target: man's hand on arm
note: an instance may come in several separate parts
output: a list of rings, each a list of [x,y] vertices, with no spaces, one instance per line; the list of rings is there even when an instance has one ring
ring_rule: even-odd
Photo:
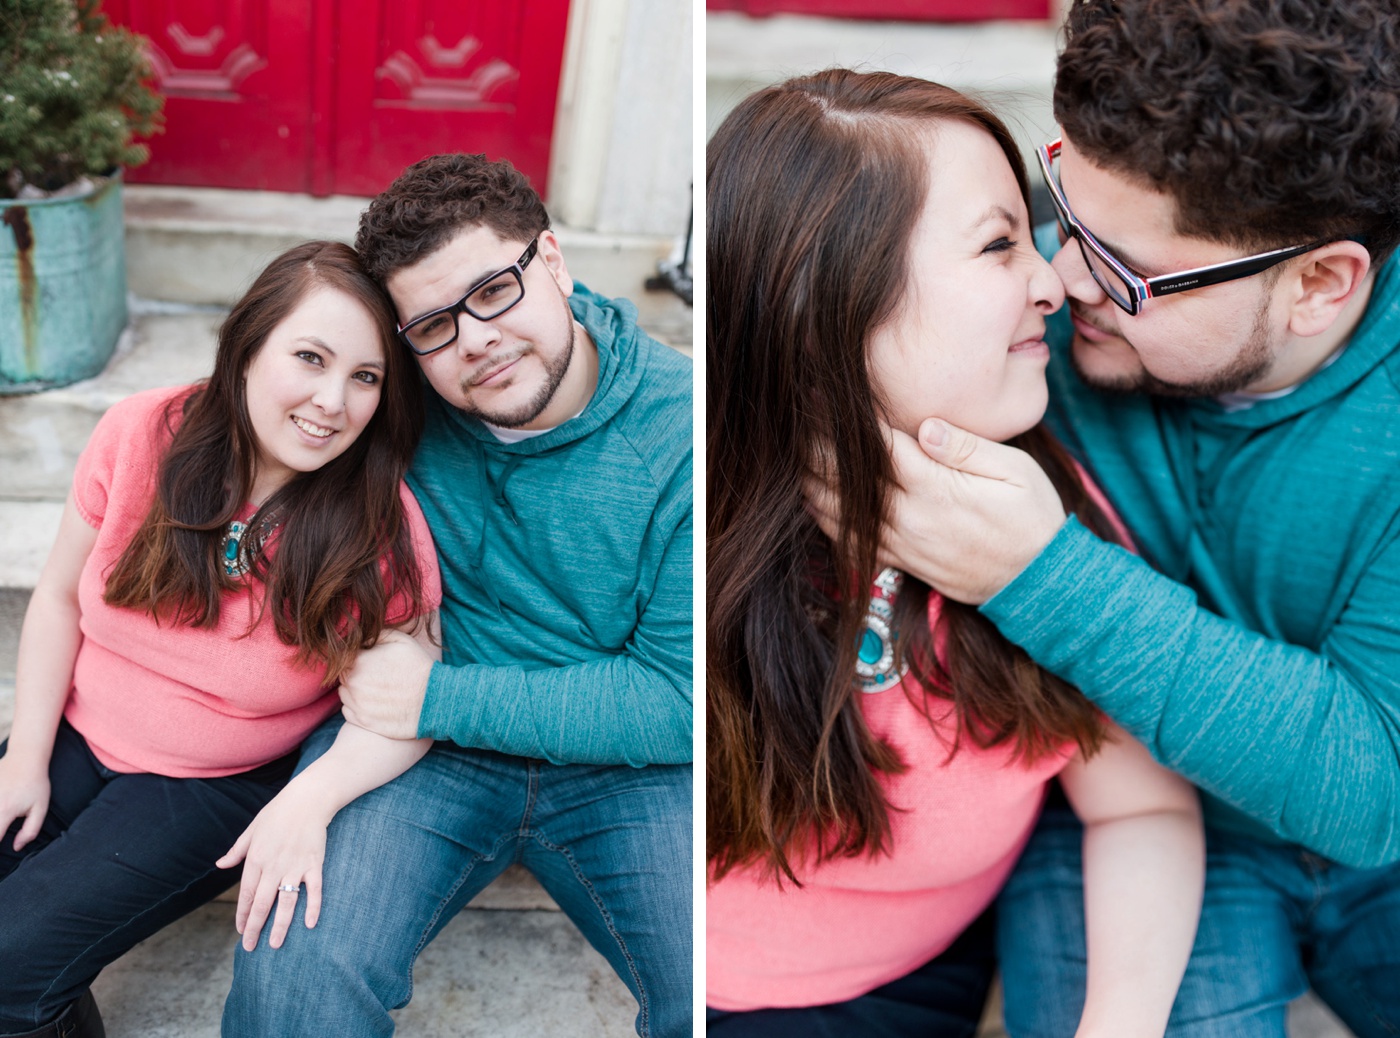
[[[340,694],[346,719],[364,729],[395,740],[417,738],[420,717],[434,659],[416,639],[400,631],[391,630],[384,633],[376,645],[360,653],[352,667],[341,681]]]
[[[976,605],[986,601],[1008,584],[1044,549],[1065,522],[1066,515],[1057,491],[1033,459],[1020,450],[986,440],[937,419],[925,420],[918,441],[897,430],[888,430],[897,483],[881,539],[881,561],[918,577],[951,599]],[[839,531],[839,502],[826,484],[814,482],[808,486],[808,500],[815,519],[829,537]]]

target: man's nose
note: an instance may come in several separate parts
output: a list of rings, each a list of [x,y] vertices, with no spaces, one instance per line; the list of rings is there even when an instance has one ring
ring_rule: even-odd
[[[1051,265],[1060,278],[1069,296],[1089,305],[1098,305],[1108,298],[1103,289],[1093,277],[1085,260],[1079,244],[1073,237],[1064,241],[1051,261]]]
[[[483,321],[463,312],[458,315],[458,337],[454,345],[459,354],[464,357],[476,357],[488,351],[501,340],[502,334],[494,320]]]

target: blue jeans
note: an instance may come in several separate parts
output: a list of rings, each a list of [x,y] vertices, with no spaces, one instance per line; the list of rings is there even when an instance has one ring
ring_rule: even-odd
[[[94,756],[81,736],[64,721],[59,727],[50,764],[51,801],[39,836],[17,853],[12,849],[18,822],[0,840],[0,1035],[29,1032],[51,1021],[87,989],[100,970],[138,943],[230,887],[238,878],[240,869],[220,870],[213,865],[289,778],[296,758],[292,755],[250,773],[215,779],[171,778],[149,774],[120,774],[105,768]]]
[[[1358,1037],[1400,1036],[1400,865],[1364,871],[1341,866],[1292,845],[1273,845],[1219,830],[1208,830],[1205,899],[1195,946],[1167,1028],[1168,1038],[1285,1038],[1285,1006],[1311,987]],[[1047,808],[1026,851],[998,901],[998,944],[1005,989],[1005,1024],[1012,1038],[1062,1038],[1073,1034],[1083,1005],[1086,978],[1081,859],[1082,827],[1063,803]]]
[[[394,1032],[389,1010],[406,1005],[411,996],[413,960],[455,914],[509,865],[518,862],[527,867],[626,983],[638,1001],[637,1032],[643,1036],[688,1036],[691,1022],[692,795],[690,766],[615,767],[558,765],[440,742],[407,773],[354,801],[337,815],[329,829],[321,916],[315,929],[304,928],[303,899],[282,949],[270,950],[265,929],[257,950],[235,952],[234,984],[222,1017],[224,1038],[386,1036]],[[337,717],[313,734],[303,748],[302,767],[329,748],[340,722]]]

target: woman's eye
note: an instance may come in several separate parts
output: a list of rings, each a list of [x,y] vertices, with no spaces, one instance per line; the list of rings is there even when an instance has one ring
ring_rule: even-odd
[[[985,247],[984,252],[998,253],[1008,251],[1015,248],[1018,242],[1004,237],[996,240]]]
[[[362,371],[354,374],[353,378],[367,385],[377,385],[381,379],[376,373],[368,371]]]
[[[322,359],[320,355],[313,351],[303,350],[297,352],[295,355],[298,359],[318,365],[322,365]]]

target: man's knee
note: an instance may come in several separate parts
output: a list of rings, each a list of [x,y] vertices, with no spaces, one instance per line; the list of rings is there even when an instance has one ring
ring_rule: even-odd
[[[240,946],[234,952],[234,977],[223,1015],[222,1038],[284,1038],[315,1033],[347,1035],[375,1034],[388,1024],[387,1010],[408,1000],[406,985],[392,983],[392,965],[374,943],[306,927],[299,914],[280,949],[270,948],[266,931],[251,953]]]

